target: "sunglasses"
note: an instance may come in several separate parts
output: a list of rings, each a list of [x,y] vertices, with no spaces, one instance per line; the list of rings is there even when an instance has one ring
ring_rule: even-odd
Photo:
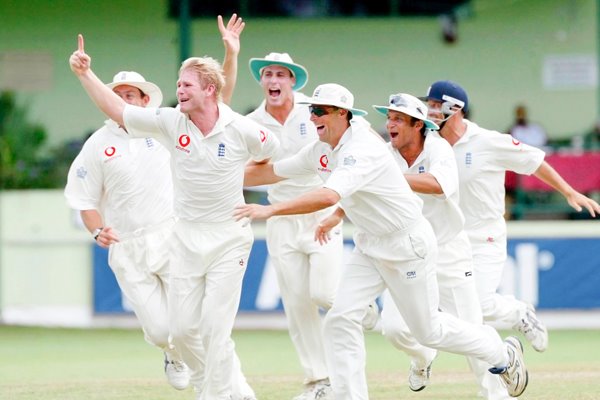
[[[317,106],[309,106],[309,110],[311,114],[313,114],[318,117],[322,117],[322,116],[330,114],[333,111],[337,110],[337,107],[334,107],[334,110],[330,111],[329,112],[326,108]]]
[[[399,95],[391,95],[389,98],[389,104],[394,106],[397,107],[408,107],[408,105],[404,97],[403,97]]]

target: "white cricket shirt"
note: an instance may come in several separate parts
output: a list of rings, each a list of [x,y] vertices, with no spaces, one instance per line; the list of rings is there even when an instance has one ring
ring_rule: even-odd
[[[465,120],[467,127],[465,135],[457,142],[453,146],[459,173],[460,206],[465,216],[465,231],[473,230],[486,226],[491,226],[490,234],[494,231],[501,233],[506,229],[504,218],[505,208],[505,172],[509,170],[521,174],[529,175],[535,172],[544,160],[545,154],[542,150],[522,143],[507,134],[485,129],[470,121]]]
[[[112,227],[120,233],[126,233],[160,223],[173,216],[173,189],[169,164],[169,152],[153,138],[129,139],[126,132],[111,120],[106,120],[105,126],[96,131],[85,143],[82,149],[71,165],[68,175],[68,180],[64,193],[70,207],[77,210],[98,210],[103,217],[106,226]]]
[[[175,210],[176,215],[183,220],[206,223],[232,222],[235,205],[244,204],[243,189],[243,180],[246,163],[251,159],[258,161],[270,158],[275,154],[279,144],[277,138],[266,129],[250,119],[233,111],[225,104],[219,102],[219,117],[213,129],[208,135],[204,136],[185,114],[174,108],[144,108],[127,105],[124,112],[124,119],[127,130],[133,136],[151,136],[157,138],[171,154],[171,169],[173,174]]]
[[[272,159],[272,161],[278,161],[289,157],[299,152],[301,148],[313,142],[318,139],[315,126],[310,119],[310,113],[307,105],[295,104],[289,116],[283,125],[266,111],[266,102],[263,100],[259,107],[247,116],[261,125],[266,127],[279,139],[280,145],[276,155]],[[291,179],[287,179],[275,184],[269,185],[268,190],[268,200],[272,203],[276,203],[292,199],[311,190],[322,186],[322,182],[317,175],[308,175]],[[295,103],[309,99],[303,94],[295,92],[294,97]]]
[[[439,195],[416,193],[423,201],[423,214],[428,220],[432,226],[439,245],[444,244],[456,237],[464,228],[464,216],[459,207],[458,174],[454,153],[452,148],[446,140],[440,137],[436,131],[428,131],[424,144],[424,148],[410,168],[398,150],[394,149],[390,143],[386,144],[404,174],[414,174],[429,173],[433,175],[441,186],[443,193]]]
[[[274,170],[277,175],[283,177],[292,177],[310,174],[318,174],[324,183],[324,187],[334,190],[341,196],[340,205],[358,230],[374,235],[379,236],[399,231],[411,226],[422,217],[422,202],[411,190],[400,169],[387,148],[386,144],[369,131],[367,124],[352,122],[334,149],[324,142],[318,141],[301,149],[295,156],[274,163]]]

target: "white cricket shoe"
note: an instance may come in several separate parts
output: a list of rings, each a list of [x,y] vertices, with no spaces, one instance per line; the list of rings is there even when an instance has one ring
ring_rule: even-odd
[[[313,383],[307,386],[305,391],[301,394],[293,398],[293,400],[334,400],[333,392],[330,384],[329,379],[324,379]]]
[[[419,369],[412,361],[411,365],[408,379],[409,387],[412,391],[417,392],[423,390],[429,383],[430,376],[431,372],[431,362],[427,367],[423,369]]]
[[[367,308],[364,316],[362,322],[362,326],[364,330],[373,330],[377,324],[379,317],[379,308],[377,303],[374,301],[369,304]]]
[[[190,375],[189,370],[187,366],[183,361],[179,360],[170,360],[165,352],[164,369],[167,380],[172,387],[178,390],[183,390],[187,388],[189,384],[190,379]]]
[[[509,361],[507,366],[502,368],[495,367],[488,369],[491,373],[499,375],[506,385],[509,395],[513,397],[518,397],[524,392],[528,384],[528,372],[525,365],[523,355],[523,347],[519,339],[513,336],[509,336],[505,341],[509,357]]]
[[[539,352],[544,352],[548,346],[548,334],[547,329],[543,323],[537,318],[534,307],[532,305],[528,305],[526,309],[521,313],[520,320],[513,328],[524,335],[525,337],[531,344],[534,349]]]

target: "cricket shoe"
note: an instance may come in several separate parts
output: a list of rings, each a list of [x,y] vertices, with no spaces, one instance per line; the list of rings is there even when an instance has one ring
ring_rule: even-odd
[[[422,390],[426,388],[429,383],[431,371],[431,362],[426,368],[420,369],[411,361],[411,365],[408,379],[409,387],[412,391],[417,392]]]
[[[303,393],[293,398],[293,400],[333,400],[334,398],[333,392],[330,384],[329,379],[324,379],[313,383],[309,385]]]
[[[379,308],[377,303],[374,301],[369,304],[366,310],[365,314],[363,318],[362,323],[363,330],[369,331],[375,328],[379,319]]]
[[[499,375],[506,385],[509,395],[513,397],[518,397],[524,392],[528,384],[528,372],[525,365],[523,355],[523,347],[519,339],[513,336],[510,336],[503,341],[505,342],[509,357],[509,361],[507,367],[495,367],[488,369],[491,373]]]
[[[190,379],[190,375],[189,370],[187,366],[183,361],[179,360],[170,360],[165,352],[164,369],[167,380],[172,387],[178,390],[183,390],[187,388],[189,384]]]
[[[528,305],[526,309],[521,312],[520,319],[518,323],[513,328],[524,335],[525,337],[531,344],[534,349],[539,352],[544,352],[548,346],[548,334],[547,329],[543,323],[537,318],[534,307],[532,305]]]

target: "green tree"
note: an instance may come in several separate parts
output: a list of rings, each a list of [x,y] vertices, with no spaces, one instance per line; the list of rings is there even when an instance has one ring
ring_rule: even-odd
[[[43,153],[43,147],[47,138],[45,127],[29,122],[26,108],[17,104],[14,93],[3,91],[0,95],[0,189],[19,189],[58,188],[64,186],[69,165],[81,147],[81,142],[70,142],[49,150],[45,156]]]

